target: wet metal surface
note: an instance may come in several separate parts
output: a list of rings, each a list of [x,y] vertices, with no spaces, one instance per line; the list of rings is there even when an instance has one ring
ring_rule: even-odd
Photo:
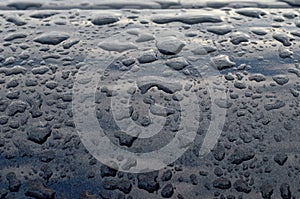
[[[134,198],[205,198],[247,198],[251,199],[262,198],[299,198],[300,169],[299,151],[300,133],[299,82],[300,74],[299,55],[300,39],[299,2],[295,0],[279,1],[262,1],[258,3],[247,1],[208,2],[200,1],[170,1],[139,2],[133,1],[112,2],[42,1],[26,2],[0,1],[0,180],[0,198]],[[80,116],[89,115],[83,111],[90,110],[89,104],[80,103],[80,85],[88,85],[82,91],[92,95],[93,109],[100,128],[114,146],[133,153],[148,153],[162,148],[173,140],[182,129],[181,123],[187,124],[177,147],[187,149],[178,159],[155,171],[147,172],[130,172],[130,168],[139,167],[139,159],[129,159],[118,172],[115,167],[122,158],[117,155],[115,164],[110,162],[111,168],[96,159],[82,139],[85,135],[80,133]],[[216,143],[204,137],[210,130],[215,133]],[[209,126],[212,122],[219,125],[220,135]],[[227,98],[214,97],[215,90],[220,90]],[[93,76],[99,80],[92,89],[89,83]],[[97,71],[89,71],[91,63],[95,64]],[[195,138],[190,134],[196,122]],[[97,129],[92,126],[84,126],[88,129]],[[149,161],[149,168],[156,163]],[[90,141],[96,141],[97,133]],[[102,154],[110,154],[107,148]],[[189,110],[191,103],[196,108]],[[168,156],[169,150],[163,155]]]

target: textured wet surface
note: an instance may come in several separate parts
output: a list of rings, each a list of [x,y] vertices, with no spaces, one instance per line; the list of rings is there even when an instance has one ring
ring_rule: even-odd
[[[300,80],[299,50],[300,44],[300,32],[299,9],[291,7],[300,5],[298,1],[277,1],[216,3],[208,2],[149,1],[145,3],[127,2],[78,3],[71,1],[24,2],[18,3],[0,1],[0,102],[0,198],[150,198],[223,198],[265,198],[300,198],[300,158],[300,110],[299,106]],[[191,119],[200,122],[196,138],[184,155],[167,167],[154,172],[135,174],[113,170],[98,161],[85,149],[76,131],[72,108],[73,88],[77,73],[85,67],[87,57],[94,59],[116,57],[106,68],[106,75],[98,85],[95,100],[97,117],[100,125],[113,143],[123,149],[136,152],[148,152],[162,147],[171,140],[179,129],[180,112],[177,108],[181,99],[190,97],[175,95],[182,89],[194,93],[198,98],[199,116]],[[211,103],[226,111],[226,120],[218,143],[211,152],[202,159],[198,155],[209,123],[213,121]],[[130,135],[124,133],[118,125],[128,118],[134,120],[137,125],[146,127],[156,122],[149,117],[148,109],[152,114],[166,120],[164,131],[149,138],[137,139],[139,132],[131,131]],[[206,82],[213,75],[199,76],[195,68],[199,71],[205,71],[210,67],[219,72],[218,78],[223,86],[229,100],[212,100]],[[115,95],[113,87],[132,94],[132,107],[118,115],[112,115],[110,104]],[[139,73],[162,77],[154,80],[143,79],[138,82],[138,92],[127,86]],[[183,75],[185,81],[179,82],[179,86],[163,81],[163,77],[171,77],[174,72]],[[129,169],[136,164],[128,162]]]

